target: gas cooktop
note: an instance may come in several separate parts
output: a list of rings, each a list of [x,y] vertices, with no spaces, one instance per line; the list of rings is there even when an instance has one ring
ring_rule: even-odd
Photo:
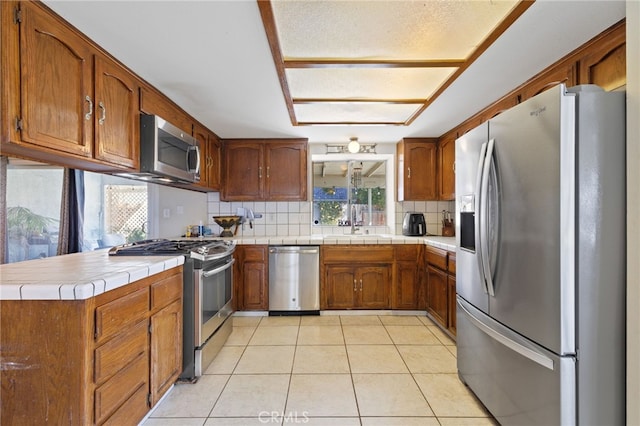
[[[235,249],[236,241],[226,240],[195,240],[191,239],[187,240],[151,239],[112,247],[109,251],[109,255],[114,256],[142,256],[165,255],[186,255],[196,259],[205,260],[213,259],[223,257],[231,254]]]

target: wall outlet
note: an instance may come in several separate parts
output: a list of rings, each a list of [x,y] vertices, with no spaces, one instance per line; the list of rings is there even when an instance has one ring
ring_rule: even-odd
[[[169,208],[165,208],[163,211],[163,217],[166,218],[170,218],[170,210]]]

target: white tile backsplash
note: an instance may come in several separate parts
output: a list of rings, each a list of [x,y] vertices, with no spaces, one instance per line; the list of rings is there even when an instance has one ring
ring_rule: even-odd
[[[249,228],[248,224],[238,230],[237,237],[254,237],[328,235],[350,233],[350,227],[324,226],[311,226],[312,202],[219,202],[219,196],[209,195],[207,206],[209,216],[235,214],[238,207],[250,208],[263,217],[255,219],[253,229]],[[406,201],[395,203],[395,223],[390,226],[361,227],[361,233],[380,234],[386,234],[393,233],[398,235],[402,234],[402,221],[406,212],[424,212],[427,225],[427,232],[436,235],[442,235],[441,211],[446,210],[454,212],[455,203],[451,201]],[[216,224],[211,224],[213,234],[222,232]]]

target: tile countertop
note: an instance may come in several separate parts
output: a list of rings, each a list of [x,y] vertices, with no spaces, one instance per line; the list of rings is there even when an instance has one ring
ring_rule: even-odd
[[[87,299],[116,288],[178,266],[184,264],[184,256],[108,256],[108,248],[96,251],[57,256],[9,264],[0,265],[0,300],[78,300]]]
[[[346,234],[344,235],[320,235],[304,236],[270,237],[240,238],[235,240],[240,244],[289,245],[302,245],[343,244],[347,245],[352,244],[425,244],[451,251],[456,251],[456,237],[431,236],[413,237],[408,236],[387,234],[375,235],[352,235]]]
[[[0,300],[81,300],[96,296],[105,292],[183,264],[184,256],[108,256],[108,249],[94,251],[32,260],[10,264],[0,265]],[[235,239],[240,244],[291,245],[341,244],[425,244],[455,252],[455,237],[428,236],[422,237],[411,237],[400,235],[364,235],[328,235],[244,238]]]

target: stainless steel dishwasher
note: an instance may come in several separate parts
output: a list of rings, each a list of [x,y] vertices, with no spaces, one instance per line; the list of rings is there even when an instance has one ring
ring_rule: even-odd
[[[320,303],[319,298],[319,246],[269,246],[269,315],[296,314],[319,314]]]

